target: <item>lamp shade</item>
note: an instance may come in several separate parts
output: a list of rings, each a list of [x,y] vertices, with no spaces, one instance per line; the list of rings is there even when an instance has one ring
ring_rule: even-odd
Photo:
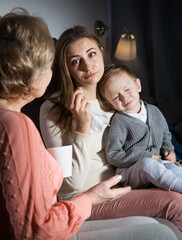
[[[128,61],[136,59],[137,55],[136,50],[136,41],[134,35],[130,34],[122,34],[119,40],[115,53],[115,58],[120,59],[118,60]]]

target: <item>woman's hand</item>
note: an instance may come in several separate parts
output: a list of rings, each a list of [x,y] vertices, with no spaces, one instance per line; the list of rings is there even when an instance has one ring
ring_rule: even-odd
[[[74,92],[74,93],[72,97],[70,108],[70,110],[74,116],[76,123],[76,128],[75,130],[83,134],[89,134],[90,132],[91,117],[90,104],[85,98],[85,96],[82,89],[80,88]]]
[[[121,176],[119,175],[118,175],[111,177],[111,178],[96,185],[85,192],[85,194],[87,194],[91,201],[92,205],[100,204],[106,202],[108,202],[114,199],[122,196],[130,192],[131,191],[131,187],[129,186],[121,188],[111,188],[115,185],[121,180]]]

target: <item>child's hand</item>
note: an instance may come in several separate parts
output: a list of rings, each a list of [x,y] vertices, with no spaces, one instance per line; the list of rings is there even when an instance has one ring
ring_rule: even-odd
[[[178,166],[182,167],[182,165],[178,162],[173,163]]]
[[[172,162],[173,163],[177,162],[176,161],[176,154],[174,152],[170,151],[166,151],[165,153],[164,151],[164,159]]]
[[[159,156],[153,154],[152,157],[154,160],[158,160],[159,158]]]

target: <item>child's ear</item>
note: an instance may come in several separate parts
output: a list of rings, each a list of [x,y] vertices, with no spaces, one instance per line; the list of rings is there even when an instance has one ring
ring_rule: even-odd
[[[138,92],[141,92],[141,82],[139,78],[136,79],[137,88]]]

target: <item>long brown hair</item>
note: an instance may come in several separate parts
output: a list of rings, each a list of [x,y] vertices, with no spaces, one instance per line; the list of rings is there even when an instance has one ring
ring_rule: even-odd
[[[53,66],[53,76],[52,81],[55,89],[59,91],[58,93],[53,96],[49,98],[54,104],[54,108],[56,107],[60,114],[56,126],[61,130],[63,134],[73,130],[73,118],[72,114],[69,109],[71,101],[72,96],[76,88],[74,80],[70,75],[66,60],[66,52],[69,45],[74,42],[78,40],[83,38],[87,38],[95,41],[98,46],[100,50],[104,48],[103,47],[97,37],[86,28],[81,26],[75,26],[72,28],[70,28],[63,32],[59,38],[56,44],[56,52],[54,61]]]

